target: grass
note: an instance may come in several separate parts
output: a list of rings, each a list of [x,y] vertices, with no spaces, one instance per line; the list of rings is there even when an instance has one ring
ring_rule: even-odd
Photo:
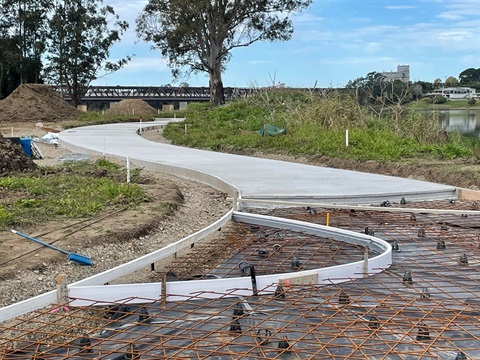
[[[427,110],[428,109],[430,110],[434,108],[438,110],[459,109],[480,109],[480,102],[478,101],[472,106],[468,104],[468,100],[449,100],[445,103],[441,104],[432,104],[423,100],[419,100],[417,101],[412,101],[411,103],[407,104],[407,108],[411,108]]]
[[[126,172],[116,164],[103,160],[95,162],[84,162],[67,164],[63,166],[47,168],[42,168],[33,174],[0,178],[0,189],[9,196],[3,199],[0,209],[0,230],[5,230],[14,226],[26,226],[47,221],[52,218],[80,218],[93,216],[105,208],[111,206],[135,206],[147,200],[146,194],[139,186],[133,183],[141,176],[139,170],[134,171],[131,177],[132,183],[128,184],[124,181]]]
[[[99,111],[87,111],[89,112],[81,113],[76,119],[76,120],[64,125],[64,128],[71,128],[83,126],[125,122],[140,121],[140,119],[138,116],[126,115],[106,115]],[[150,121],[156,118],[163,118],[184,117],[184,111],[175,111],[173,112],[160,112],[160,113],[150,117],[142,117],[143,121]]]
[[[287,91],[261,92],[246,99],[233,101],[222,107],[210,109],[207,104],[190,104],[184,123],[171,123],[164,129],[164,135],[177,145],[221,151],[242,152],[252,149],[257,149],[266,152],[278,152],[294,155],[324,156],[364,160],[389,161],[400,161],[410,158],[437,159],[449,159],[478,155],[478,145],[473,147],[471,141],[459,135],[451,136],[446,140],[442,133],[438,120],[435,116],[412,108],[408,111],[389,114],[381,119],[374,117],[347,95],[336,92],[327,93],[322,96],[309,92]],[[258,132],[265,124],[270,124],[286,129],[286,135],[261,137]],[[349,130],[349,147],[346,146],[346,130]]]

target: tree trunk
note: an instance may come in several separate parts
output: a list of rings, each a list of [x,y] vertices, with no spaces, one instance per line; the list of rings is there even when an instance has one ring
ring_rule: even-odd
[[[209,79],[210,97],[210,101],[211,107],[214,107],[225,104],[224,89],[222,80],[221,63],[217,63],[209,72],[210,80]]]
[[[1,63],[0,66],[0,100],[3,99],[3,94],[2,89],[3,83],[3,79],[5,71],[5,67],[3,63]]]

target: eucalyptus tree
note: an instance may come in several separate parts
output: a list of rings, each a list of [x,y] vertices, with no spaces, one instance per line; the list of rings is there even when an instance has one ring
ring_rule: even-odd
[[[119,69],[130,60],[129,56],[115,62],[108,61],[111,47],[116,43],[120,41],[123,34],[128,27],[128,23],[119,19],[119,17],[111,6],[102,6],[100,0],[57,0],[49,23],[50,29],[48,36],[48,47],[46,72],[48,76],[48,80],[64,87],[74,106],[78,105],[93,80]]]
[[[20,74],[18,64],[18,49],[17,44],[11,36],[0,36],[0,99],[7,97],[20,83]]]
[[[224,103],[224,93],[222,75],[231,56],[231,49],[248,46],[259,41],[285,41],[291,38],[294,30],[290,14],[304,10],[310,5],[311,0],[149,0],[137,19],[136,28],[138,36],[144,40],[153,43],[153,47],[160,50],[163,56],[167,58],[174,77],[178,78],[182,72],[204,72],[208,74],[210,91],[211,105],[216,106]]]

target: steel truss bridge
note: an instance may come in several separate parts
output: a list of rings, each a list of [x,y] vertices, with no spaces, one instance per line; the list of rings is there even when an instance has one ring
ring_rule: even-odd
[[[105,102],[116,102],[125,99],[140,99],[146,101],[181,102],[206,101],[210,100],[209,87],[174,87],[152,86],[91,86],[83,98],[82,102],[102,101]],[[226,99],[244,97],[259,90],[254,89],[226,87],[224,93]],[[54,90],[61,94],[65,94],[66,90],[62,92],[62,87],[58,86],[53,86]],[[72,99],[65,95],[64,99],[68,101]]]

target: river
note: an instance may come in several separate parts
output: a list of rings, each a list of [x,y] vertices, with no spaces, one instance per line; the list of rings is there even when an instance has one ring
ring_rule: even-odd
[[[439,110],[439,120],[442,127],[448,132],[458,131],[466,135],[475,137],[480,138],[480,109],[471,110],[467,110]]]

